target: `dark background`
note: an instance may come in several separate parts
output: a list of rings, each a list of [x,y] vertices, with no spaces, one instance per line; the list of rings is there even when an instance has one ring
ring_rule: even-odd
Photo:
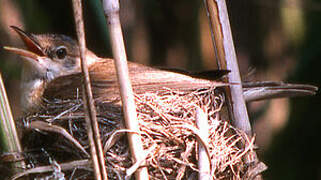
[[[308,83],[320,86],[321,72],[321,2],[317,0],[240,0],[236,1],[227,1],[234,40],[243,78],[247,80],[281,80],[299,83]],[[121,0],[123,30],[129,59],[140,63],[181,68],[195,71],[216,68],[207,17],[201,0],[135,0],[129,1]],[[264,179],[321,179],[321,150],[320,142],[321,112],[320,93],[315,96],[292,99],[283,99],[254,103],[249,105],[252,123],[257,139],[259,157],[270,167],[264,174]],[[3,45],[18,46],[23,46],[16,35],[8,26],[14,25],[33,33],[61,33],[75,37],[75,28],[71,1],[59,0],[54,1],[32,0],[25,1],[11,0],[0,0],[0,67],[6,86],[11,104],[15,117],[20,116],[19,103],[19,82],[21,71],[21,60],[16,56],[10,54],[2,49]],[[84,1],[85,24],[88,48],[92,50],[98,55],[104,57],[111,57],[111,53],[108,35],[100,1],[96,0]],[[255,73],[249,73],[254,67]]]

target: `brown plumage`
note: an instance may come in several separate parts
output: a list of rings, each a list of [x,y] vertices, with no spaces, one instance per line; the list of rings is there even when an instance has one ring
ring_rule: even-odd
[[[77,89],[80,90],[82,85],[82,79],[80,71],[80,62],[78,46],[76,42],[67,36],[50,34],[40,35],[29,34],[16,27],[12,27],[20,36],[26,45],[27,50],[9,47],[4,48],[22,56],[26,60],[23,77],[22,88],[22,106],[25,111],[32,111],[38,108],[43,98],[74,98],[77,94]],[[229,85],[218,80],[228,72],[227,70],[218,70],[199,73],[192,73],[180,70],[162,70],[131,62],[128,62],[129,72],[132,85],[135,93],[153,92],[163,88],[169,88],[174,90],[189,91],[203,88],[218,87]],[[97,100],[106,101],[112,101],[119,98],[118,84],[113,59],[104,58],[100,58],[90,51],[88,49],[86,53],[94,95]],[[297,84],[287,84],[280,82],[251,82],[247,83],[243,83],[244,94],[246,101],[251,101],[272,98],[295,96],[313,95],[317,91],[317,87],[311,85]]]
[[[168,88],[173,90],[188,91],[204,88],[207,88],[221,86],[225,86],[226,83],[192,77],[187,75],[157,69],[135,63],[129,62],[128,64],[131,83],[135,93],[138,94],[149,92],[154,92],[164,88]],[[113,59],[102,59],[104,60],[92,64],[89,68],[91,83],[95,99],[98,99],[102,101],[113,101],[120,98],[118,81],[117,80],[115,68]],[[76,73],[70,75],[59,77],[48,84],[44,96],[48,98],[74,98],[81,89],[82,81],[81,73]]]

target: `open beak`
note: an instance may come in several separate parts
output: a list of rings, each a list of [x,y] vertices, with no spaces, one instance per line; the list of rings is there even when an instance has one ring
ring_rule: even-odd
[[[28,59],[32,59],[33,60],[38,61],[40,57],[44,56],[44,54],[41,47],[34,37],[31,35],[25,32],[19,28],[14,26],[10,26],[12,29],[16,31],[26,46],[27,48],[27,50],[18,48],[5,46],[4,49],[19,55]]]

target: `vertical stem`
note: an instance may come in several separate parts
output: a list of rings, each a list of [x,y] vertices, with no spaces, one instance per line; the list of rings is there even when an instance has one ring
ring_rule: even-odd
[[[198,154],[199,158],[198,160],[199,176],[199,180],[209,180],[211,179],[210,174],[210,166],[209,162],[210,162],[208,155],[205,148],[202,143],[199,143],[199,148],[198,146],[199,151]],[[199,135],[202,140],[208,144],[209,138],[209,132],[208,117],[206,113],[199,107],[197,107],[196,112],[196,124],[199,130]]]
[[[77,33],[81,60],[81,68],[84,76],[84,92],[83,96],[86,113],[86,120],[87,124],[88,138],[90,143],[92,160],[93,160],[94,167],[96,179],[108,180],[107,172],[106,172],[104,156],[101,143],[97,118],[92,92],[90,83],[89,74],[87,66],[86,55],[86,46],[85,39],[84,26],[82,12],[82,7],[81,0],[73,0],[73,7]]]
[[[118,80],[120,84],[120,90],[123,108],[124,117],[125,121],[126,128],[132,131],[138,132],[140,131],[139,126],[133,92],[129,76],[126,53],[124,44],[123,39],[122,31],[119,16],[119,0],[104,0],[103,5],[107,22],[109,29],[113,54],[114,57]],[[131,152],[134,163],[144,158],[144,151],[142,141],[139,133],[127,133]],[[149,179],[147,168],[144,167],[137,170],[135,174],[137,180],[145,180]]]
[[[232,34],[229,21],[228,13],[226,5],[225,0],[203,0],[206,8],[210,23],[213,42],[216,53],[218,59],[218,63],[219,67],[223,69],[227,69],[231,70],[227,77],[228,82],[231,82],[235,84],[230,87],[226,87],[227,104],[232,122],[234,126],[243,131],[250,137],[252,137],[252,130],[247,111],[245,100],[243,95],[243,91],[241,79],[233,41]],[[256,153],[253,151],[246,156],[245,160],[248,164],[257,163],[258,159]],[[254,177],[257,179],[262,179],[261,175]]]
[[[20,143],[17,133],[15,123],[13,119],[7,96],[4,85],[3,83],[1,73],[0,75],[0,126],[0,135],[1,139],[2,151],[8,153],[21,153],[22,149]],[[19,166],[22,168],[26,166],[22,160],[21,162],[14,163],[19,167]],[[14,173],[19,171],[20,168],[16,168],[12,170]]]
[[[206,6],[207,12],[210,22],[214,47],[215,47],[218,60],[219,67],[222,69],[227,69],[231,70],[227,77],[229,82],[235,83],[235,85],[227,88],[227,100],[231,117],[233,120],[233,124],[238,128],[244,131],[248,135],[252,136],[252,132],[250,123],[243,94],[243,92],[238,64],[235,52],[233,40],[231,31],[230,26],[228,14],[226,5],[225,0],[203,0]]]

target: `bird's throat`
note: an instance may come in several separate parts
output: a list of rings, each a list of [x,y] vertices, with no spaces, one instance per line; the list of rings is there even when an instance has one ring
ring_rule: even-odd
[[[20,90],[21,90],[20,102],[22,111],[24,112],[31,111],[39,109],[41,102],[41,98],[43,94],[46,82],[44,78],[40,75],[38,71],[25,64],[23,68]]]
[[[21,107],[23,112],[36,110],[39,109],[41,102],[42,98],[41,100],[45,87],[45,83],[44,80],[40,79],[35,79],[30,81],[24,82],[21,85]]]

